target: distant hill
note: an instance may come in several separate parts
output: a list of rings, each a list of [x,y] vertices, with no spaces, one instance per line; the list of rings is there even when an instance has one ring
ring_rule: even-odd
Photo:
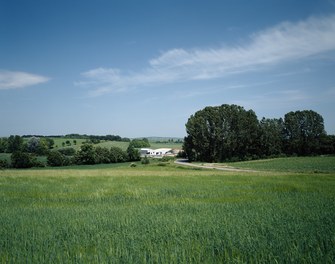
[[[180,137],[181,138],[175,137],[156,137],[153,136],[149,137],[144,137],[146,138],[150,141],[148,142],[180,142],[178,143],[183,142],[184,139]]]

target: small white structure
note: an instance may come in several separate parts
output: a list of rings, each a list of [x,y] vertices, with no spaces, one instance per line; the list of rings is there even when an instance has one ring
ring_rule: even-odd
[[[171,148],[161,148],[157,149],[141,148],[140,153],[142,157],[146,156],[155,157],[161,157],[171,154],[169,155],[173,155],[172,150]]]

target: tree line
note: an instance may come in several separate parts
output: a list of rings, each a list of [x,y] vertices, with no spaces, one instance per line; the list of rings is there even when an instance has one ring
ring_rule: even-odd
[[[331,154],[335,154],[335,136],[326,134],[324,127],[324,121],[322,116],[315,111],[309,110],[290,112],[285,114],[284,118],[263,118],[259,121],[253,110],[245,110],[242,106],[224,104],[224,105],[212,107],[207,107],[197,112],[189,118],[186,124],[186,129],[187,135],[184,140],[184,150],[187,156],[190,161],[201,161],[212,162],[233,161],[273,157],[284,155],[292,156],[293,155],[306,156],[310,155]]]
[[[7,138],[0,138],[0,153],[11,153],[10,160],[12,161],[9,163],[5,160],[0,160],[0,168],[6,168],[10,167],[17,168],[44,167],[45,165],[43,162],[39,161],[38,156],[47,156],[47,166],[89,165],[107,163],[115,163],[132,161],[136,161],[140,160],[140,154],[137,148],[142,146],[146,146],[150,143],[145,139],[141,140],[136,139],[131,141],[126,151],[114,146],[110,148],[95,146],[91,143],[83,143],[78,151],[71,147],[62,148],[57,150],[53,150],[54,141],[50,138],[45,137],[39,138],[34,136],[24,143],[23,137],[16,135],[12,135]]]
[[[61,151],[55,150],[50,152],[47,156],[47,162],[48,166],[57,166],[80,165],[108,164],[111,163],[119,163],[132,161],[136,161],[140,160],[140,155],[137,149],[130,145],[129,146],[126,151],[125,151],[118,147],[113,146],[109,149],[105,147],[95,146],[91,144],[86,143],[81,146],[79,152],[75,152],[73,156],[69,156],[68,154]]]

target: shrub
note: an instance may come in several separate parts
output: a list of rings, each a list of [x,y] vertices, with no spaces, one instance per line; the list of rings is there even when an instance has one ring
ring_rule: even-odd
[[[141,163],[145,165],[151,164],[150,163],[150,161],[148,157],[146,155],[143,159],[142,157]]]
[[[18,151],[11,154],[11,163],[13,168],[30,168],[37,164],[36,158],[34,158],[31,154],[24,152]]]
[[[123,162],[127,161],[128,157],[127,153],[120,148],[118,147],[113,146],[110,150],[110,162],[113,163]]]
[[[66,148],[64,148],[57,150],[62,154],[67,156],[71,156],[75,155],[76,151],[74,148],[70,147]]]
[[[165,156],[161,158],[161,161],[164,162],[168,162],[176,159],[174,158],[176,157]]]
[[[98,147],[95,148],[96,158],[96,163],[110,163],[110,152],[107,148],[98,146]]]
[[[139,151],[130,144],[128,148],[127,147],[127,152],[129,161],[138,161],[142,158],[140,158],[140,154]]]
[[[5,169],[9,167],[9,165],[7,161],[8,160],[0,160],[0,169]]]
[[[50,166],[56,167],[57,166],[63,166],[65,158],[63,154],[62,154],[58,151],[52,151],[48,154],[47,159],[47,164]]]
[[[85,143],[85,144],[82,145],[80,149],[77,153],[75,157],[75,160],[76,164],[80,165],[84,164],[85,165],[91,165],[96,164],[96,154],[93,145]]]

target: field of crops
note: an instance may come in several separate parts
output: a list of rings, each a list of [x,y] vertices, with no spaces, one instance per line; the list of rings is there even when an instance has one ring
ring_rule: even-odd
[[[167,163],[157,162],[147,166],[139,164],[135,167],[129,167],[129,164],[72,167],[57,169],[0,170],[0,263],[23,263],[67,262],[89,263],[268,263],[333,263],[335,258],[335,170],[331,167],[321,173],[306,168],[302,161],[289,172],[266,172],[242,173],[186,168]],[[333,157],[327,157],[329,164],[333,164]]]

